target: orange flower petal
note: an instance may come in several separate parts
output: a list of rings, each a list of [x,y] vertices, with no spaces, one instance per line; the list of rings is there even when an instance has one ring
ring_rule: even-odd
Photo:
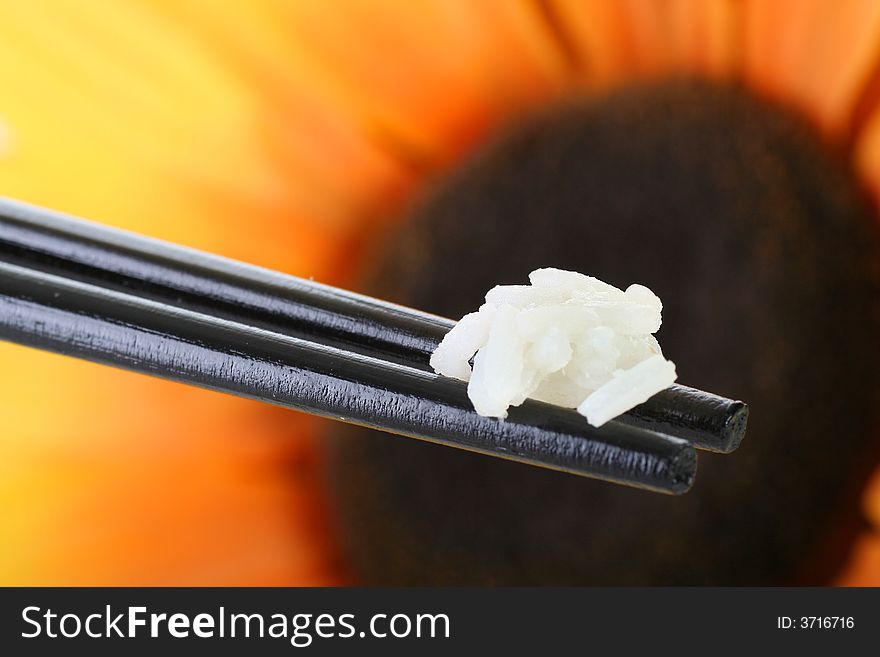
[[[867,518],[873,525],[880,535],[880,468],[874,474],[870,482],[865,491],[864,498],[864,504],[865,514]]]
[[[739,48],[740,4],[734,0],[671,0],[667,2],[645,2],[638,0],[548,0],[565,32],[570,35],[588,80],[599,88],[635,77],[654,76],[665,73],[700,73],[716,77],[730,76],[736,68]]]
[[[844,0],[832,3],[819,0],[754,0],[746,5],[746,66],[749,79],[761,89],[772,96],[794,104],[808,113],[830,135],[843,135],[858,98],[880,57],[880,4],[867,0]]]
[[[838,586],[880,586],[880,538],[875,534],[865,534],[855,542],[849,561],[844,569],[833,583]]]
[[[856,138],[853,148],[853,160],[855,168],[873,196],[876,207],[880,207],[880,111],[876,110],[866,118],[864,126]]]
[[[632,69],[631,57],[628,51],[628,27],[617,3],[609,0],[550,0],[560,23],[570,36],[573,46],[577,52],[586,76],[590,83],[597,87],[603,87],[618,81]]]
[[[813,36],[812,29],[817,20],[822,0],[750,0],[743,4],[743,72],[749,83],[764,93],[775,96],[793,95],[792,82],[798,75],[798,69],[803,63],[803,55],[810,49]]]
[[[314,466],[315,454],[310,421],[296,413],[1,343],[0,359],[11,376],[0,381],[4,423],[0,437],[4,455],[0,459],[0,583],[9,584],[270,584],[336,583],[339,576]]]
[[[740,3],[736,0],[671,0],[668,7],[669,46],[674,71],[703,74],[710,77],[723,78],[731,77],[736,71],[738,64],[740,31],[741,26]]]
[[[547,36],[532,24],[523,4],[494,0],[483,3],[442,0],[389,5],[363,0],[350,0],[343,11],[331,3],[299,2],[281,3],[284,28],[310,65],[361,113],[361,120],[378,140],[422,167],[445,162],[486,128],[490,120],[522,106],[522,102],[553,89],[561,72],[561,55],[548,46]]]
[[[172,20],[147,3],[117,2],[86,6],[71,0],[29,4],[3,0],[0,28],[0,117],[5,131],[0,157],[0,192],[135,230],[305,275],[326,272],[338,247],[364,228],[350,214],[378,206],[407,175],[403,166],[347,122],[325,117],[326,128],[309,142],[309,125],[300,125],[301,139],[275,141],[281,117],[245,75],[180,20]],[[276,421],[277,411],[264,406],[2,344],[0,362],[7,376],[0,384],[0,469],[0,582],[5,584],[328,583],[340,581],[328,530],[314,516],[322,509],[313,467],[312,423],[291,412]],[[296,145],[309,155],[293,156],[284,151]],[[351,190],[348,195],[326,193],[337,189]]]

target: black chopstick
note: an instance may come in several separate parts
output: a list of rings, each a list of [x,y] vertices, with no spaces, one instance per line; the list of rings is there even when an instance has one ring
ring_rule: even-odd
[[[512,410],[506,421],[479,416],[473,411],[463,383],[414,369],[135,296],[0,262],[0,339],[255,399],[332,418],[483,453],[660,492],[679,494],[690,488],[697,464],[694,449],[687,441],[614,422],[595,430],[573,411],[530,401]]]
[[[430,372],[429,356],[455,322],[339,289],[71,217],[18,202],[0,199],[0,261],[119,291],[198,312]],[[624,423],[684,438],[700,449],[725,453],[735,451],[744,436],[748,411],[744,403],[685,386],[675,385],[617,419]]]

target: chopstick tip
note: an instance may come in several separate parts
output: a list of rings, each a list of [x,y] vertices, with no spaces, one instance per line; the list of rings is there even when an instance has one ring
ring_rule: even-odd
[[[696,452],[693,446],[686,443],[672,460],[670,465],[671,471],[671,486],[667,492],[673,495],[681,495],[689,491],[693,485],[695,479],[697,466],[697,459]]]
[[[734,401],[730,406],[728,415],[724,424],[722,431],[723,439],[721,447],[718,451],[722,453],[731,453],[739,447],[744,437],[746,432],[749,414],[749,406],[745,403],[741,401]]]

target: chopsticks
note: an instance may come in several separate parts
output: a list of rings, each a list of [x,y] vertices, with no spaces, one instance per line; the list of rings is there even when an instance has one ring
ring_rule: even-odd
[[[251,398],[344,421],[535,464],[666,492],[683,492],[692,482],[694,454],[688,442],[613,423],[600,430],[591,429],[579,416],[537,402],[522,406],[505,423],[476,415],[460,382],[233,322],[7,264],[0,265],[0,336],[26,345]]]
[[[153,300],[431,372],[429,357],[443,337],[455,323],[437,316],[221,257],[70,217],[36,207],[0,198],[0,260],[63,277],[133,294]],[[745,404],[686,386],[674,385],[618,419],[623,422],[686,439],[700,449],[726,453],[736,450],[744,435],[748,411]]]
[[[663,492],[682,493],[692,484],[696,464],[693,446],[720,451],[734,450],[744,434],[747,408],[744,404],[680,386],[670,388],[615,422],[596,430],[572,411],[532,401],[512,410],[506,422],[476,415],[467,397],[464,383],[431,374],[427,358],[453,322],[432,315],[297,278],[80,220],[17,202],[0,199],[0,337],[15,342],[256,399],[422,439]]]

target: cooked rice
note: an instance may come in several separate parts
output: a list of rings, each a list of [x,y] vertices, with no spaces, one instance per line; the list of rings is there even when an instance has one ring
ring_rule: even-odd
[[[633,284],[624,291],[584,274],[545,267],[530,273],[530,285],[497,286],[486,294],[486,303],[476,312],[464,316],[442,341],[430,359],[435,372],[468,382],[468,395],[479,415],[506,418],[508,408],[531,398],[577,410],[597,427],[643,402],[676,381],[675,365],[663,357],[659,344],[652,334],[660,328],[662,305],[658,297],[645,286]]]

